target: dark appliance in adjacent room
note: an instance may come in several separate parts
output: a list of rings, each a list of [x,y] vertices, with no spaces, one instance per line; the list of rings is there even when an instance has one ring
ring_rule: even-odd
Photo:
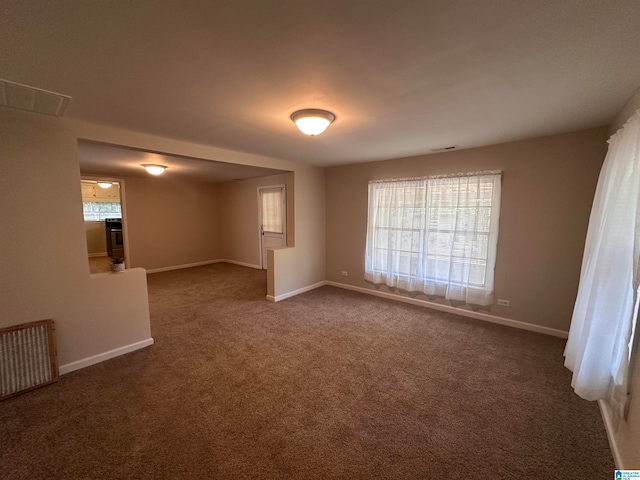
[[[109,257],[116,258],[124,258],[124,243],[122,223],[122,218],[107,218],[105,221],[106,236],[107,252]]]

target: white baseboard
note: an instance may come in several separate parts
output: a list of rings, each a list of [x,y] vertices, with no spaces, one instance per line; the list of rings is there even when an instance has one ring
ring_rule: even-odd
[[[327,284],[326,280],[318,283],[289,292],[279,295],[275,296],[267,295],[266,299],[270,301],[276,302],[295,296],[326,285]]]
[[[600,409],[612,454],[616,468],[616,469],[623,470],[626,468],[623,464],[619,449],[615,440],[615,433],[609,409],[604,400],[598,400],[598,404]]]
[[[201,266],[216,263],[222,262],[225,260],[210,260],[206,261],[192,263],[158,268],[146,270],[147,274],[163,272],[168,271]]]
[[[549,335],[565,339],[568,338],[568,332],[552,328],[514,320],[489,314],[439,304],[425,300],[411,298],[391,293],[378,291],[331,281],[324,281],[297,290],[280,295],[275,296],[267,295],[266,299],[270,301],[277,302],[306,292],[325,285],[333,286],[362,293],[392,300],[442,311],[489,322],[526,330]]]
[[[98,253],[92,253],[88,254],[88,257],[93,257],[108,256],[108,253],[106,252],[102,252]]]
[[[149,274],[182,269],[195,267],[217,263],[228,263],[256,269],[261,269],[260,265],[251,264],[227,259],[217,259],[215,260],[211,260],[186,264],[149,269],[146,271],[148,275]]]
[[[219,259],[221,260],[217,260],[217,262],[226,263],[228,263],[242,266],[257,269],[261,269],[261,266],[259,265],[242,262],[237,261],[228,259]]]
[[[407,297],[391,293],[354,286],[326,280],[325,284],[345,289],[393,300],[429,308],[489,322],[526,330],[558,337],[568,339],[568,332],[560,330],[519,321],[484,313],[439,304],[425,300]]]
[[[118,348],[80,360],[59,366],[59,373],[62,375],[105,361],[112,358],[126,354],[151,345],[154,343],[153,337],[148,339]]]

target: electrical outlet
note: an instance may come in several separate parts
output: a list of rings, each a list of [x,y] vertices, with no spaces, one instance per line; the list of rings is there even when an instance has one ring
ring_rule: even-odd
[[[348,276],[348,272],[346,271],[341,271],[341,276],[346,276],[344,277]]]
[[[498,299],[497,303],[500,307],[501,306],[509,307],[510,303],[510,300]]]

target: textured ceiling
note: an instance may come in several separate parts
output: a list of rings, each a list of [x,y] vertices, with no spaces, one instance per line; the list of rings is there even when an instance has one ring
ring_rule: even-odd
[[[279,170],[183,157],[149,152],[85,141],[78,141],[78,153],[80,169],[83,176],[127,177],[154,178],[140,165],[149,163],[163,165],[169,167],[162,178],[190,180],[212,183],[217,183],[261,177],[283,173]]]
[[[640,3],[636,0],[545,0],[389,1],[330,0],[318,1],[284,0],[175,1],[3,0],[0,6],[0,78],[73,96],[65,116],[193,142],[319,165],[332,165],[415,155],[451,145],[466,148],[608,124],[640,83]],[[300,108],[321,108],[335,112],[337,119],[322,136],[310,138],[299,133],[288,116]]]

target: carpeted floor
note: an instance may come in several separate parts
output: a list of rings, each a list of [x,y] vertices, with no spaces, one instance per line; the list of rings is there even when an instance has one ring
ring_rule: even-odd
[[[570,373],[563,368],[563,340],[372,297],[327,286],[275,304],[265,301],[266,278],[264,272],[225,263],[156,274],[148,276],[154,346],[63,376],[58,383],[0,403],[0,479],[145,479],[338,478],[371,479],[611,479],[614,467],[597,404],[581,400],[570,389]]]
[[[97,273],[106,273],[111,272],[111,268],[112,260],[107,256],[100,256],[96,257],[88,257],[90,273],[92,274]]]

